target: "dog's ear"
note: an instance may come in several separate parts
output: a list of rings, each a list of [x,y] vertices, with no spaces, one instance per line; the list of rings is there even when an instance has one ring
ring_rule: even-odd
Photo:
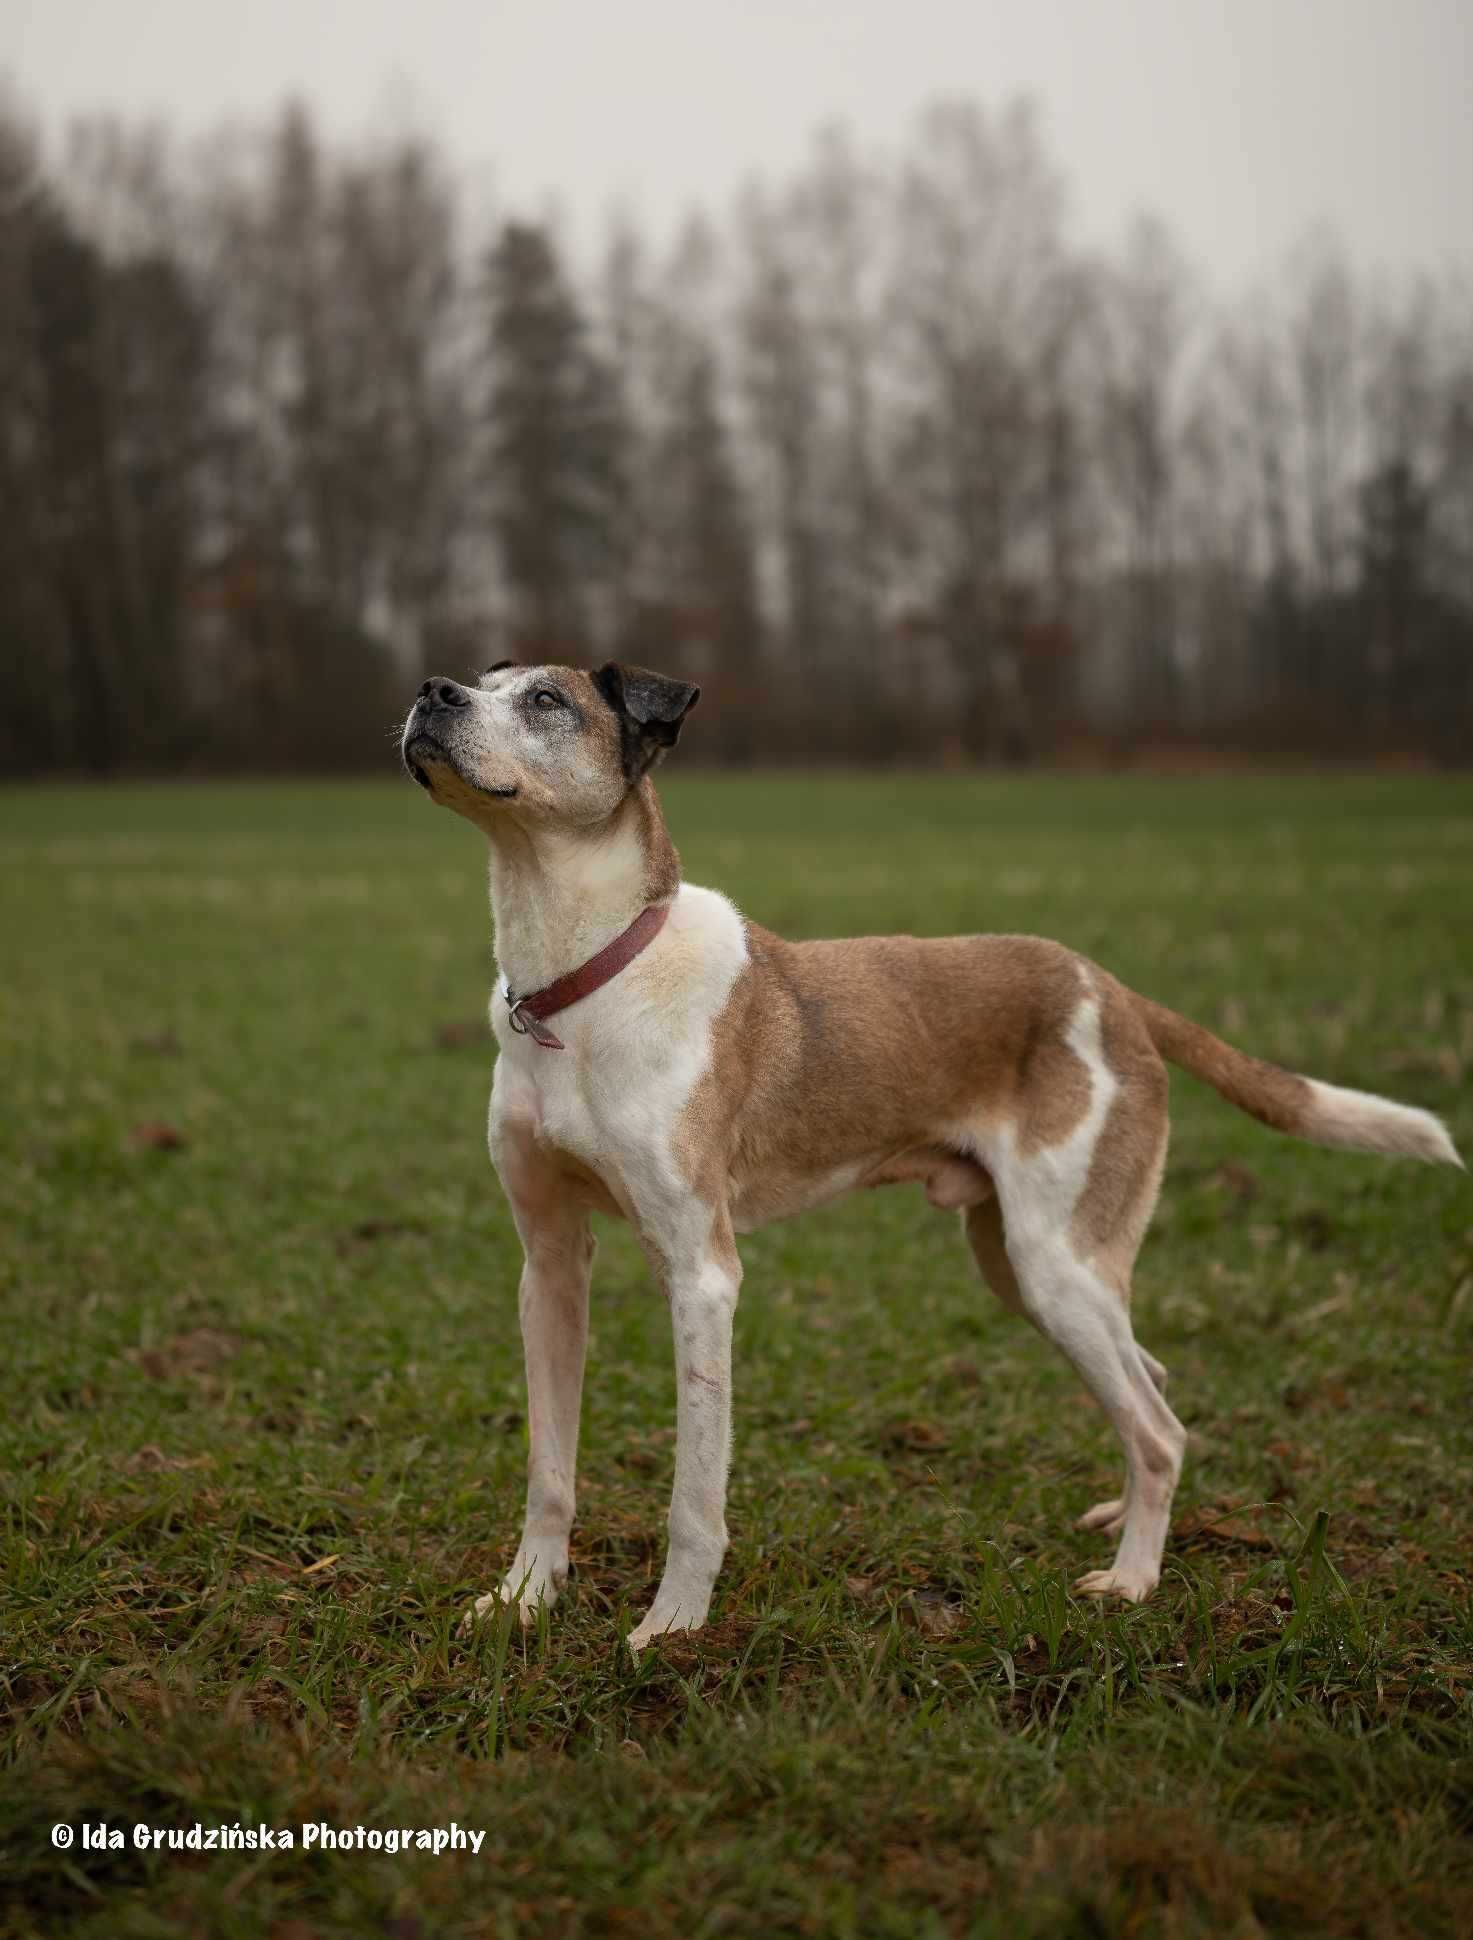
[[[625,667],[611,661],[592,674],[593,683],[620,721],[621,750],[626,780],[636,782],[677,740],[686,715],[699,699],[700,687],[636,667]]]

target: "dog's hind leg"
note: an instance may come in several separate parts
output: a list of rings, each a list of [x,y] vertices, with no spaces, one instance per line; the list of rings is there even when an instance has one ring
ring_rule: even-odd
[[[1007,1249],[1000,1201],[994,1198],[965,1210],[962,1219],[968,1243],[988,1286],[1007,1310],[1033,1320],[1035,1316],[1030,1312]],[[1092,1506],[1077,1519],[1075,1526],[1081,1529],[1099,1529],[1110,1535],[1118,1532],[1125,1521],[1126,1501],[1125,1494]],[[1167,1371],[1159,1360],[1133,1342],[1134,1349],[1158,1393],[1165,1393]]]
[[[1119,1533],[1119,1545],[1111,1568],[1087,1573],[1074,1586],[1085,1594],[1119,1596],[1131,1602],[1143,1600],[1157,1584],[1173,1498],[1187,1435],[1151,1379],[1131,1335],[1129,1317],[1117,1294],[1064,1242],[1029,1249],[1018,1270],[1030,1316],[1070,1360],[1115,1427],[1123,1445],[1127,1470],[1126,1491],[1117,1503],[1101,1504],[1084,1519],[1084,1525]]]
[[[1074,1527],[1080,1530],[1098,1530],[1107,1535],[1118,1534],[1124,1523],[1129,1491],[1129,1477],[1127,1473],[1126,1490],[1120,1497],[1109,1499],[1094,1505],[1075,1519]],[[1167,1382],[1167,1371],[1163,1364],[1137,1343],[1133,1343],[1135,1351],[1158,1394],[1164,1396]]]
[[[1073,1364],[1117,1431],[1126,1457],[1124,1494],[1087,1512],[1083,1525],[1120,1534],[1112,1568],[1089,1572],[1075,1585],[1083,1593],[1141,1601],[1156,1584],[1187,1434],[1163,1397],[1164,1370],[1135,1343],[1129,1315],[1130,1274],[1156,1198],[1166,1147],[1166,1075],[1158,1057],[1114,983],[1097,972],[1088,977],[1084,998],[1061,1035],[1070,1061],[1053,1060],[1054,1093],[1034,1105],[1025,1094],[1014,1125],[988,1139],[983,1158],[997,1185],[1006,1249],[1024,1312]],[[1079,1115],[1063,1137],[1042,1130],[1064,1084],[1079,1098]]]

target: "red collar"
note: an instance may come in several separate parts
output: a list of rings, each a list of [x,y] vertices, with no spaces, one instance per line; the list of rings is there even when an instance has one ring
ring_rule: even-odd
[[[663,926],[669,913],[669,904],[647,906],[622,933],[582,965],[536,992],[517,997],[508,985],[509,1022],[514,1032],[530,1035],[542,1048],[555,1049],[567,1048],[555,1034],[544,1028],[541,1021],[583,999],[610,981],[647,947]]]

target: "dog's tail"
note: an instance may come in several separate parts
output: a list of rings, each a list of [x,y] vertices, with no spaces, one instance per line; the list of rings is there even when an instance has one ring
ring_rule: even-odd
[[[1133,993],[1138,1011],[1160,1055],[1214,1087],[1229,1102],[1273,1129],[1324,1145],[1391,1154],[1463,1166],[1463,1162],[1442,1122],[1428,1111],[1302,1076],[1236,1050],[1204,1027],[1171,1010]]]

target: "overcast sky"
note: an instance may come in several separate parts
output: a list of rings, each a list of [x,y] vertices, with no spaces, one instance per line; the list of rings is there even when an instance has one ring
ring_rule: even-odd
[[[391,120],[437,131],[460,162],[489,171],[499,202],[542,208],[553,195],[585,234],[617,199],[666,228],[695,200],[718,206],[751,172],[781,173],[800,158],[816,125],[837,117],[876,142],[891,143],[926,99],[963,92],[995,104],[1023,92],[1039,102],[1049,146],[1067,177],[1076,233],[1087,242],[1112,242],[1138,207],[1159,210],[1218,285],[1231,286],[1270,266],[1318,221],[1329,222],[1369,268],[1473,261],[1473,0],[848,0],[265,0],[0,0],[0,68],[52,131],[78,109],[162,115],[182,131],[269,113],[291,91],[308,97],[331,132],[356,138]]]

